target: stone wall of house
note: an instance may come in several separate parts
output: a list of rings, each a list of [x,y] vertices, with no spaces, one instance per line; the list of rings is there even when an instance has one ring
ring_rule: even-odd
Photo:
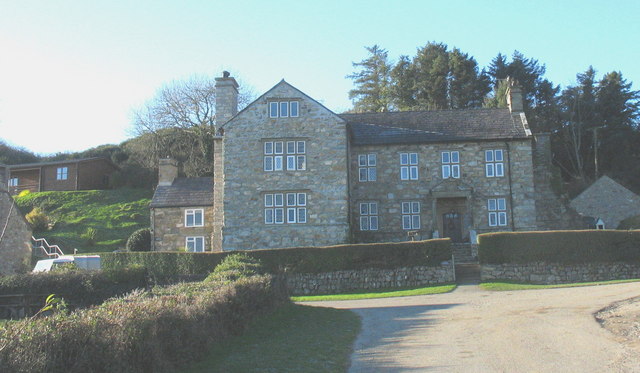
[[[545,133],[536,134],[533,149],[533,161],[534,167],[533,171],[535,188],[536,222],[538,229],[543,230],[575,229],[581,227],[580,219],[576,212],[569,206],[569,202],[567,198],[559,195],[559,191],[555,191],[552,186],[552,182],[560,183],[560,177],[559,172],[552,163],[552,159],[550,135]],[[559,179],[554,181],[554,177]]]
[[[317,294],[340,293],[352,290],[368,290],[405,287],[413,287],[454,282],[454,267],[450,264],[444,264],[440,266],[426,266],[406,267],[394,269],[376,269],[350,270],[313,274],[309,273],[303,274],[287,274],[287,285],[292,295],[308,295]]]
[[[194,237],[203,236],[205,240],[205,250],[212,251],[212,244],[211,239],[213,228],[213,208],[210,206],[196,206],[192,207],[163,207],[151,208],[151,225],[153,241],[152,251],[184,251],[186,247],[186,238],[192,236]],[[185,209],[204,209],[204,227],[185,227]]]
[[[481,265],[481,281],[503,280],[516,281],[531,283],[550,284],[584,282],[630,279],[640,278],[640,263],[591,263],[567,265],[563,264],[538,262],[539,263],[519,264],[485,264]]]
[[[421,227],[418,231],[418,239],[431,238],[437,230],[442,237],[442,215],[454,209],[463,214],[462,221],[463,236],[468,241],[471,229],[481,233],[494,231],[517,230],[536,230],[536,214],[533,183],[531,140],[507,141],[498,141],[401,145],[380,145],[352,146],[350,155],[351,179],[351,222],[353,226],[353,241],[358,242],[399,241],[407,240],[407,231],[403,230],[401,212],[402,202],[416,201],[420,202]],[[360,231],[360,202],[378,202],[379,227],[377,231]],[[499,227],[490,227],[488,220],[488,199],[506,198],[508,225]],[[487,177],[485,173],[485,150],[503,149],[504,155],[504,177]],[[442,179],[441,156],[442,151],[458,151],[460,155],[460,179]],[[377,181],[359,182],[358,155],[377,154]],[[400,180],[400,153],[418,153],[419,180]]]
[[[25,272],[29,270],[32,252],[31,245],[31,239],[32,233],[30,227],[18,209],[17,206],[8,192],[0,189],[0,256],[3,258],[0,261],[0,275],[7,275],[21,272]]]
[[[214,206],[224,209],[224,222],[222,228],[222,249],[229,250],[331,245],[348,242],[349,237],[347,167],[347,135],[344,121],[318,103],[285,82],[281,82],[268,92],[241,112],[224,126],[224,173],[222,182],[218,181],[220,174],[216,175],[215,191],[221,182],[224,186],[221,207],[214,198]],[[265,224],[265,194],[282,193],[289,192],[306,193],[307,222],[302,224]],[[269,141],[306,141],[306,169],[298,171],[264,171],[264,144]],[[295,101],[299,103],[299,117],[270,118],[268,108],[271,101]]]

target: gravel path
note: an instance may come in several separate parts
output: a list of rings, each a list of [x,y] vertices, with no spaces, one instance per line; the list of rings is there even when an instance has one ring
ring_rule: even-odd
[[[596,372],[640,372],[640,351],[636,345],[602,327],[594,318],[594,314],[615,302],[640,296],[640,283],[556,289],[498,292],[481,291],[476,285],[465,285],[448,294],[353,301],[311,302],[307,305],[352,309],[362,317],[362,331],[355,343],[350,372]]]

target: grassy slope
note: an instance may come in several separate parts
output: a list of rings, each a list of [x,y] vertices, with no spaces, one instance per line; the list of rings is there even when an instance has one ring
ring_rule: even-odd
[[[212,350],[208,357],[183,370],[182,373],[211,372],[346,372],[349,365],[349,359],[355,339],[360,329],[360,318],[352,311],[287,304],[271,314],[260,317],[252,323],[245,333]]]
[[[34,237],[44,237],[52,244],[58,244],[65,253],[73,253],[73,249],[77,248],[79,253],[109,251],[124,247],[128,237],[135,230],[149,226],[149,204],[152,192],[147,190],[131,189],[118,189],[114,190],[79,191],[75,192],[50,192],[32,193],[16,199],[17,204],[25,215],[34,207],[41,207],[50,218],[55,221],[55,225],[50,231],[42,232],[34,232]],[[80,236],[90,228],[97,229],[96,243],[92,245]]]

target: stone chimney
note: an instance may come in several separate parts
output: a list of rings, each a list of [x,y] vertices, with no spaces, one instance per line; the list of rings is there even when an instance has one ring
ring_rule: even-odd
[[[520,113],[524,112],[522,90],[520,86],[516,80],[512,78],[508,77],[507,79],[508,85],[506,95],[507,100],[507,104],[512,114]]]
[[[158,183],[159,186],[170,186],[178,175],[178,162],[170,158],[163,158],[159,159],[159,163],[158,168],[159,168],[158,175],[159,182]]]
[[[215,78],[216,84],[215,83],[216,93],[216,124],[218,127],[224,124],[238,112],[238,84],[228,71],[223,71],[222,77]]]

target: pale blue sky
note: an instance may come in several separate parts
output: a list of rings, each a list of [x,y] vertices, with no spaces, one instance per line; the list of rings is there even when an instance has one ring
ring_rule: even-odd
[[[510,56],[515,49],[546,64],[548,79],[563,86],[575,83],[575,74],[592,65],[600,74],[617,69],[640,90],[640,1],[374,1],[266,1],[54,0],[0,0],[0,139],[38,153],[82,150],[105,143],[118,143],[127,138],[131,110],[148,100],[163,83],[197,74],[217,75],[225,68],[239,75],[260,94],[283,78],[336,112],[341,112],[352,106],[347,95],[353,84],[344,77],[353,71],[351,63],[367,56],[364,47],[377,44],[387,49],[393,61],[403,54],[413,56],[417,48],[431,41],[442,42],[475,56],[481,66],[486,66],[499,51]]]

